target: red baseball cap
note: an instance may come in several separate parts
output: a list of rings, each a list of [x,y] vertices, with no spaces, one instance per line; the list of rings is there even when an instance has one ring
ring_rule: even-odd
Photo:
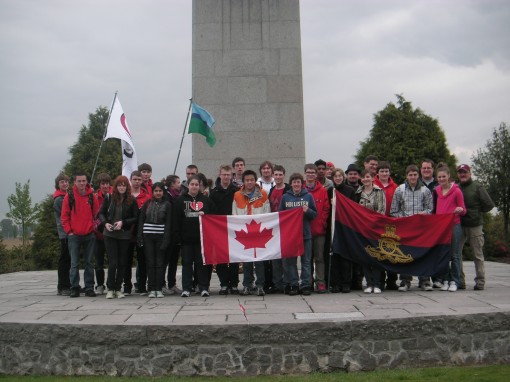
[[[457,170],[457,172],[465,171],[466,172],[470,172],[471,170],[469,165],[465,164],[462,164],[458,166],[456,170]]]

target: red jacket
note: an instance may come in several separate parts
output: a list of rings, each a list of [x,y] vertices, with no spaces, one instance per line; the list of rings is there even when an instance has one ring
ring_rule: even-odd
[[[135,198],[139,209],[141,209],[144,204],[146,201],[151,199],[151,194],[149,194],[145,188],[141,187],[140,186],[140,191],[138,195]]]
[[[327,223],[330,210],[331,207],[328,195],[327,190],[320,182],[316,181],[315,187],[312,189],[306,187],[307,191],[311,194],[314,199],[316,205],[317,213],[316,218],[311,221],[311,227],[312,237],[319,236],[324,236],[326,233]]]
[[[390,216],[390,212],[393,196],[398,186],[392,179],[390,176],[388,184],[386,187],[382,185],[381,180],[380,182],[379,178],[377,174],[374,180],[374,184],[376,185],[380,188],[385,192],[386,204],[386,210],[385,214],[386,216]]]
[[[69,195],[66,195],[63,202],[62,207],[61,219],[64,230],[68,235],[71,234],[84,236],[94,232],[93,221],[99,210],[99,204],[97,198],[94,196],[92,188],[88,184],[84,195],[80,195],[75,184],[72,190],[74,196],[75,202],[73,209],[70,209],[69,200]],[[89,202],[89,195],[92,195],[93,206]]]

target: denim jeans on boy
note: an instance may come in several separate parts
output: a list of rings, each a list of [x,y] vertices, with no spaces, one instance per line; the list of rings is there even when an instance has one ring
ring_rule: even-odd
[[[300,280],[298,276],[297,261],[298,257],[291,257],[282,259],[283,266],[284,272],[284,277],[285,281],[288,286],[295,287],[300,286],[300,288],[311,287],[311,268],[312,246],[312,239],[304,239],[304,248],[305,252],[301,257],[301,275]]]
[[[256,280],[255,283],[256,287],[263,288],[265,283],[265,270],[263,261],[259,261],[255,262],[245,262],[243,265],[243,286],[250,288],[253,286],[254,280],[254,267],[255,269]]]
[[[80,287],[79,282],[80,284],[79,266],[80,262],[80,248],[83,248],[83,256],[85,267],[84,272],[85,290],[94,290],[94,270],[93,259],[95,252],[95,233],[90,233],[92,234],[82,236],[78,235],[68,235],[68,242],[71,261],[70,273],[69,271],[71,288],[76,289]]]

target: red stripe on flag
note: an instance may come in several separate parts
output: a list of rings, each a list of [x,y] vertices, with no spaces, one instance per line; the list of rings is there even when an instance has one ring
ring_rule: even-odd
[[[218,264],[229,263],[229,248],[227,222],[227,216],[223,215],[203,215],[201,218],[201,226],[203,257],[205,264]]]
[[[449,245],[451,240],[453,221],[453,214],[443,214],[437,215],[423,214],[419,214],[408,217],[398,218],[391,218],[368,209],[354,202],[343,195],[336,191],[337,200],[336,207],[336,220],[358,233],[362,234],[366,239],[378,240],[385,231],[387,225],[395,226],[397,235],[403,239],[401,244],[419,247],[431,247],[440,244]]]
[[[302,208],[295,208],[293,209],[279,212],[280,237],[281,255],[282,258],[291,257],[295,257],[303,255],[304,251],[303,234],[303,223],[304,213]]]

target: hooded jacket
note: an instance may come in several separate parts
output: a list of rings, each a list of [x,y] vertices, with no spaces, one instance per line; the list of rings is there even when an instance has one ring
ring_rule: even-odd
[[[318,236],[324,236],[326,233],[327,221],[331,207],[329,198],[327,190],[320,182],[316,181],[314,187],[310,188],[306,186],[306,189],[310,195],[311,194],[314,200],[316,208],[317,214],[316,218],[311,221],[311,232],[313,237]]]
[[[172,228],[175,241],[178,244],[200,244],[200,239],[199,211],[205,214],[211,214],[214,209],[214,205],[211,199],[199,192],[195,198],[188,193],[177,198],[173,204]]]
[[[288,210],[295,208],[301,208],[305,205],[308,206],[308,210],[304,213],[303,232],[303,237],[305,240],[313,238],[312,237],[311,227],[310,223],[317,215],[317,211],[314,200],[311,194],[305,189],[301,189],[300,193],[296,195],[291,188],[290,190],[283,195],[280,205],[280,211]]]
[[[266,213],[270,213],[270,206],[267,194],[258,184],[255,184],[255,188],[252,196],[250,197],[246,191],[244,185],[240,190],[235,193],[234,198],[232,209],[232,215],[254,215]]]
[[[215,188],[211,190],[209,198],[214,202],[214,213],[220,215],[232,215],[232,209],[234,197],[235,194],[238,190],[237,186],[231,183],[225,188],[221,187],[221,182],[217,182]]]
[[[62,225],[61,218],[62,206],[64,199],[67,194],[68,193],[60,190],[56,190],[53,195],[54,203],[53,207],[54,209],[55,214],[55,218],[59,239],[66,239],[67,235]]]
[[[62,206],[62,211],[61,218],[64,231],[69,235],[71,234],[83,236],[91,234],[94,230],[93,220],[97,215],[99,208],[99,204],[97,199],[94,195],[91,186],[87,184],[84,195],[79,194],[76,184],[74,185],[72,190],[75,202],[72,210],[70,209],[69,194],[65,196]],[[88,203],[90,199],[89,195],[92,195],[93,204]]]
[[[439,184],[435,189],[437,195],[436,214],[445,214],[452,213],[456,207],[463,207],[463,212],[459,215],[454,215],[454,224],[460,224],[461,219],[460,216],[466,215],[466,207],[464,202],[464,198],[460,189],[457,184],[453,183],[447,193],[443,195],[442,188]]]
[[[393,180],[390,176],[389,181],[387,185],[385,187],[380,180],[378,175],[376,175],[374,181],[374,185],[378,186],[380,188],[384,191],[386,200],[386,209],[385,214],[386,216],[390,216],[390,211],[393,198],[395,191],[398,187],[398,186]]]

